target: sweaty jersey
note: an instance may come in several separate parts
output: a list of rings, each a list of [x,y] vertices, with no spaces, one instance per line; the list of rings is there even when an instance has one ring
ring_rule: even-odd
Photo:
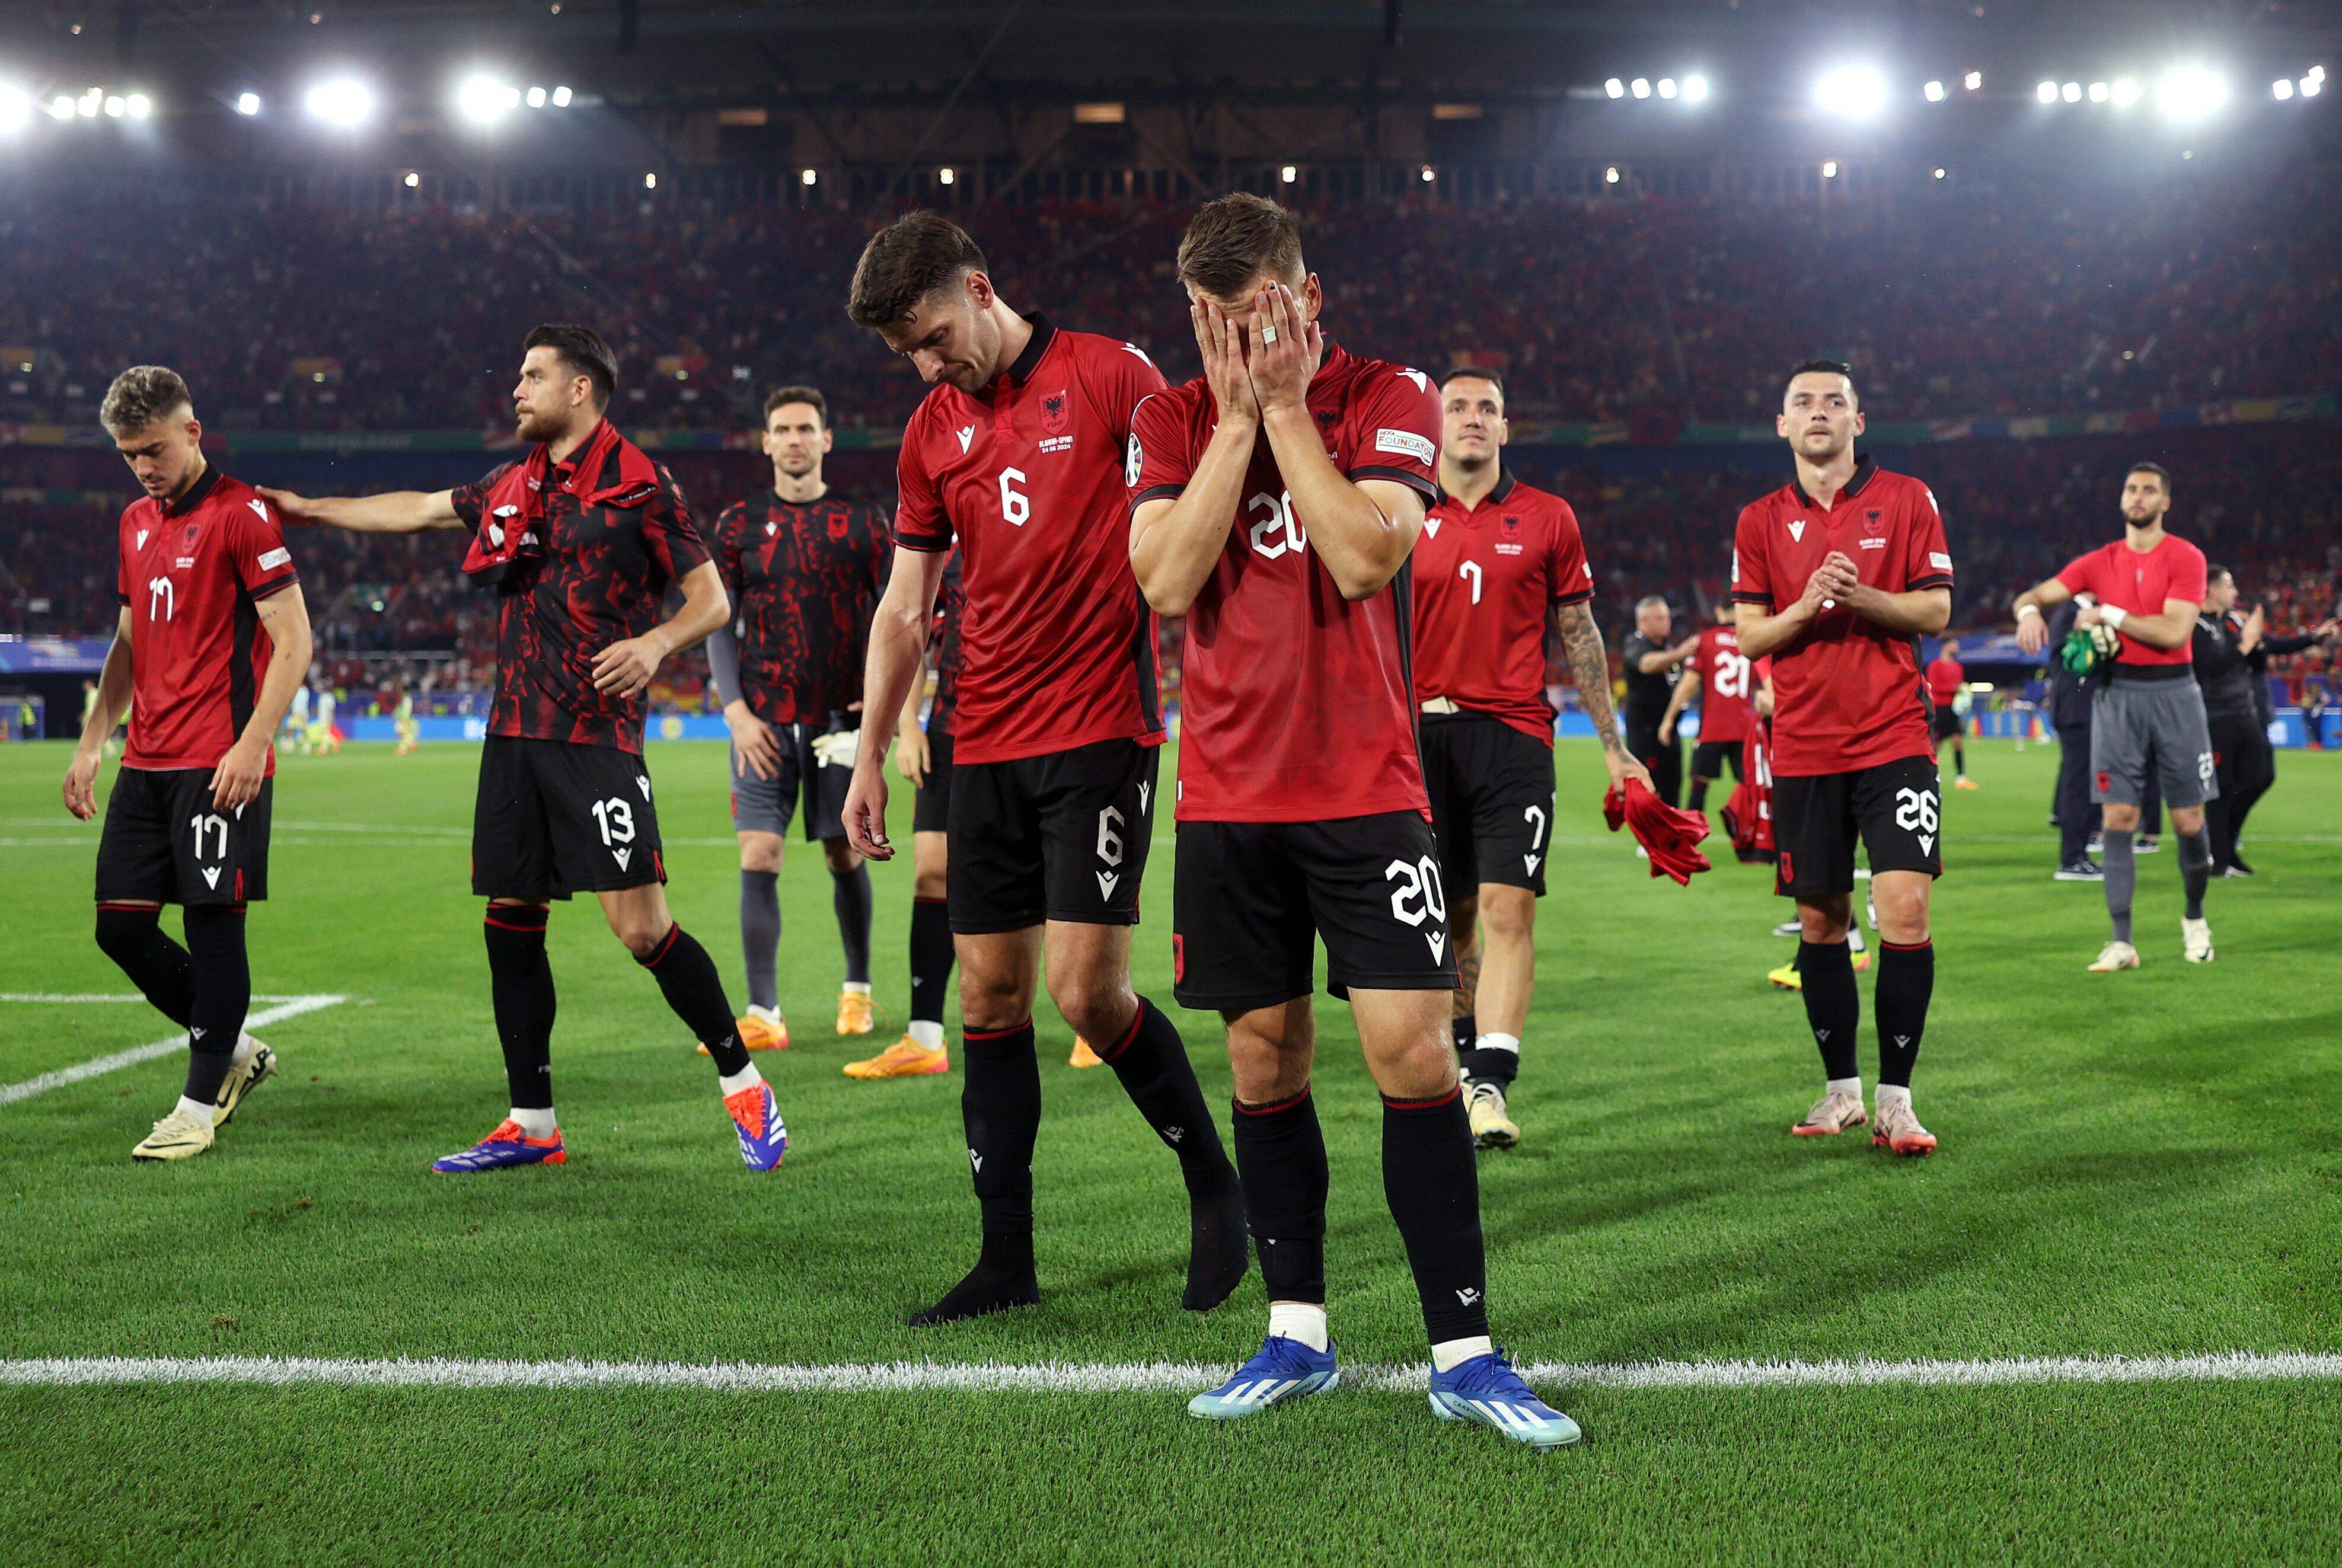
[[[590,492],[616,485],[619,444],[589,437],[564,463],[552,465],[553,481],[545,489],[546,536],[538,554],[519,556],[496,585],[498,610],[496,683],[487,729],[491,734],[609,747],[640,754],[648,691],[624,697],[596,690],[593,662],[610,644],[646,634],[656,622],[668,586],[710,558],[678,486],[662,464],[656,466],[658,491],[638,504],[587,506],[566,484],[575,464],[597,448],[606,451],[606,474],[579,487]],[[476,532],[495,484],[515,464],[507,464],[452,494],[453,507],[465,524]]]
[[[1555,711],[1546,695],[1546,631],[1553,606],[1591,600],[1595,586],[1575,514],[1565,500],[1503,474],[1491,493],[1469,509],[1456,497],[1444,496],[1428,513],[1412,556],[1415,695],[1417,702],[1445,696],[1465,708],[1494,714],[1512,727],[1552,744]]]
[[[1937,708],[1949,708],[1966,684],[1965,667],[1958,661],[1939,654],[1937,659],[1927,664],[1923,673],[1929,697]]]
[[[117,590],[131,618],[133,704],[125,766],[154,770],[211,768],[236,743],[251,716],[273,646],[259,623],[256,604],[298,581],[277,516],[251,486],[209,468],[184,495],[167,506],[145,496],[126,508],[119,524]],[[264,770],[274,773],[273,746]]]
[[[952,725],[956,763],[986,763],[1043,755],[1116,738],[1158,745],[1164,739],[1156,664],[1156,624],[1128,564],[1128,528],[1123,485],[1133,409],[1166,383],[1146,355],[1121,340],[1056,329],[1035,315],[1031,339],[1017,359],[975,395],[941,384],[931,390],[906,426],[900,455],[896,543],[913,551],[946,552],[957,534],[966,594]]]
[[[2058,572],[2057,578],[2072,594],[2092,593],[2102,604],[2111,604],[2129,614],[2161,615],[2166,599],[2178,599],[2201,606],[2207,593],[2207,562],[2200,548],[2167,533],[2152,550],[2138,553],[2122,538],[2077,558]],[[2192,638],[2170,651],[2151,647],[2137,638],[2123,635],[2116,664],[2143,670],[2161,666],[2184,666],[2192,664]]]
[[[1736,627],[1718,625],[1703,628],[1691,666],[1701,681],[1698,739],[1701,744],[1741,742],[1747,735],[1753,715],[1754,674],[1751,661],[1739,652]]]
[[[1429,814],[1415,729],[1409,568],[1368,599],[1349,603],[1311,548],[1264,433],[1257,434],[1238,510],[1229,519],[1224,548],[1189,612],[1183,669],[1183,726],[1176,816],[1181,821],[1316,822],[1406,809]],[[1330,343],[1306,401],[1337,469],[1349,478],[1401,482],[1436,502],[1438,397],[1421,372],[1352,355]],[[1134,419],[1132,504],[1181,494],[1216,425],[1216,402],[1202,378],[1146,400]]]
[[[1822,611],[1772,658],[1776,706],[1771,763],[1776,776],[1809,776],[1862,770],[1900,758],[1930,754],[1929,712],[1919,676],[1915,638],[1891,632],[1836,604]],[[1933,493],[1917,480],[1878,468],[1866,456],[1827,509],[1794,483],[1743,508],[1737,523],[1733,562],[1733,599],[1776,614],[1800,598],[1811,576],[1833,550],[1855,561],[1862,583],[1890,594],[1952,586],[1954,570]]]
[[[877,503],[834,492],[805,504],[787,502],[768,488],[759,496],[734,503],[718,516],[710,544],[732,604],[738,640],[741,692],[752,712],[769,724],[827,724],[830,714],[860,704],[869,626],[893,557],[886,510]]]

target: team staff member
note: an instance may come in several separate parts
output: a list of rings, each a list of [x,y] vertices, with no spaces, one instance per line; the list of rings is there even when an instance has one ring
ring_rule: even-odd
[[[1971,791],[1978,787],[1967,777],[1965,768],[1966,718],[1968,707],[1966,669],[1958,659],[1959,644],[1957,639],[1947,639],[1941,644],[1938,657],[1925,667],[1924,677],[1931,706],[1930,734],[1939,759],[1941,743],[1948,738],[1954,745],[1956,774],[1954,788]]]
[[[1699,713],[1698,734],[1692,759],[1692,782],[1687,808],[1704,811],[1707,791],[1728,765],[1736,783],[1745,781],[1743,749],[1751,729],[1752,663],[1739,652],[1734,608],[1728,601],[1716,605],[1716,624],[1700,630],[1696,651],[1683,670],[1658,727],[1663,743],[1674,740],[1680,714],[1696,705]]]
[[[245,920],[247,904],[266,898],[275,733],[308,664],[312,644],[305,601],[278,521],[256,491],[208,465],[186,383],[167,368],[142,365],[117,375],[100,405],[100,420],[146,494],[125,511],[118,527],[118,623],[62,788],[65,808],[85,822],[95,815],[94,782],[117,720],[131,709],[129,737],[101,832],[95,880],[97,944],[160,1012],[188,1031],[190,1054],[181,1098],[131,1152],[138,1161],[180,1160],[206,1152],[247,1093],[275,1072],[275,1054],[243,1032],[251,993]],[[160,929],[161,904],[183,905],[184,948]]]
[[[2202,904],[2213,864],[2203,805],[2220,792],[2204,699],[2192,674],[2191,640],[2208,590],[2203,552],[2164,529],[2172,497],[2169,473],[2158,464],[2140,463],[2126,474],[2121,501],[2126,536],[2068,564],[2057,574],[2019,595],[2014,604],[2020,645],[2028,655],[2047,646],[2045,611],[2086,591],[2098,601],[2077,614],[2077,627],[2107,626],[2117,632],[2120,649],[2106,671],[2107,681],[2092,700],[2093,799],[2102,804],[2104,888],[2112,927],[2110,939],[2088,969],[2097,974],[2137,967],[2141,958],[2132,943],[2131,914],[2136,879],[2133,840],[2149,778],[2158,781],[2178,842],[2185,902],[2182,927],[2185,957],[2191,963],[2211,962],[2216,953]]]
[[[777,884],[787,827],[803,794],[805,839],[821,844],[833,882],[833,904],[846,964],[835,1031],[840,1037],[869,1034],[873,1024],[869,960],[874,899],[868,870],[846,837],[842,811],[863,715],[862,678],[871,616],[885,583],[892,547],[886,510],[874,500],[833,493],[823,479],[823,460],[834,440],[822,392],[800,385],[778,388],[766,399],[763,446],[774,468],[770,489],[725,508],[713,529],[713,552],[733,606],[734,620],[708,636],[707,658],[731,733],[731,802],[741,866],[740,923],[750,1004],[739,1031],[749,1050],[786,1048],[789,1035],[778,1008],[776,966],[781,924]]]
[[[1135,408],[1165,385],[1152,361],[1132,345],[1016,314],[997,295],[976,242],[941,215],[915,211],[880,231],[866,246],[852,281],[847,314],[911,361],[931,389],[906,426],[901,449],[896,562],[871,636],[865,696],[876,713],[899,714],[921,670],[947,554],[958,541],[966,599],[953,720],[948,906],[962,979],[964,1124],[982,1223],[982,1252],[969,1274],[912,1323],[935,1324],[1036,1302],[1031,1162],[1042,1107],[1031,1011],[1045,954],[1052,998],[1079,1034],[1096,1043],[1147,1123],[1178,1160],[1190,1198],[1191,1254],[1183,1305],[1207,1311],[1240,1283],[1247,1263],[1240,1193],[1176,1025],[1129,984],[1131,933],[1151,839],[1158,748],[1166,737],[1155,669],[1156,627],[1130,571],[1123,481]],[[857,851],[886,860],[884,729],[866,730],[845,815]]]
[[[2310,633],[2282,636],[2267,635],[2262,609],[2258,606],[2239,624],[2239,644],[2254,676],[2251,686],[2263,739],[2275,720],[2267,664],[2271,656],[2297,654],[2312,647],[2328,646],[2342,630],[2342,623],[2330,618]],[[2256,784],[2242,791],[2228,809],[2230,841],[2227,875],[2250,877],[2256,873],[2238,852],[2247,817],[2255,804],[2275,784],[2276,759],[2273,746],[2268,753],[2268,764]]]
[[[1262,1349],[1226,1383],[1188,1403],[1196,1416],[1236,1420],[1339,1381],[1326,1312],[1326,1154],[1312,1096],[1314,952],[1321,936],[1328,950],[1328,991],[1350,1001],[1368,1071],[1381,1094],[1383,1188],[1407,1253],[1432,1348],[1431,1403],[1442,1419],[1480,1421],[1539,1448],[1576,1442],[1578,1427],[1532,1393],[1490,1341],[1476,1169],[1448,1021],[1454,971],[1444,886],[1418,755],[1409,666],[1409,561],[1435,490],[1440,402],[1422,373],[1346,352],[1324,335],[1320,281],[1306,269],[1294,216],[1266,198],[1236,193],[1203,206],[1176,253],[1206,374],[1141,404],[1132,426],[1130,560],[1150,604],[1187,618],[1174,924],[1175,982],[1183,1004],[1219,1010],[1227,1026],[1243,1192],[1271,1308]]]
[[[2060,854],[2055,881],[2102,881],[2104,868],[2089,855],[2089,841],[2098,833],[2101,809],[2090,801],[2090,713],[2092,700],[2104,677],[2097,668],[2077,674],[2053,656],[2049,665],[2050,713],[2060,747],[2060,762],[2053,802],[2055,824],[2060,834]],[[2053,650],[2062,647],[2081,609],[2096,601],[2086,594],[2051,610],[2046,645]]]
[[[2282,639],[2267,635],[2263,613],[2257,606],[2247,617],[2237,614],[2237,588],[2228,567],[2208,566],[2206,604],[2191,635],[2191,663],[2204,696],[2219,793],[2206,807],[2216,876],[2252,876],[2253,871],[2236,852],[2242,817],[2275,781],[2275,754],[2267,734],[2266,664],[2268,654],[2297,652],[2334,635],[2333,623],[2311,634]]]
[[[1500,465],[1506,433],[1502,382],[1489,370],[1454,371],[1441,388],[1440,499],[1427,513],[1412,556],[1413,673],[1424,775],[1450,910],[1460,983],[1452,1003],[1472,1134],[1478,1147],[1512,1147],[1519,1139],[1506,1100],[1520,1067],[1521,1040],[1534,981],[1536,904],[1545,894],[1554,804],[1554,709],[1545,695],[1546,628],[1555,625],[1614,781],[1650,776],[1620,745],[1611,706],[1606,654],[1591,608],[1594,585],[1575,514],[1562,498],[1521,484]]]
[[[1776,703],[1771,756],[1777,892],[1797,901],[1802,939],[1797,963],[1809,1024],[1825,1063],[1825,1094],[1792,1132],[1803,1136],[1831,1135],[1867,1122],[1855,1047],[1860,1004],[1847,942],[1857,835],[1867,850],[1881,948],[1874,1009],[1881,1058],[1872,1142],[1904,1155],[1927,1155],[1937,1143],[1914,1114],[1909,1084],[1931,1005],[1935,964],[1928,918],[1932,880],[1941,874],[1939,785],[1915,638],[1939,633],[1949,619],[1953,567],[1934,495],[1917,480],[1879,469],[1853,448],[1866,424],[1847,365],[1809,360],[1790,374],[1777,426],[1795,455],[1795,482],[1742,510],[1736,531],[1733,576],[1742,653],[1755,660],[1770,654]]]
[[[722,624],[729,614],[723,583],[674,480],[605,418],[616,382],[616,359],[598,333],[564,324],[532,330],[513,394],[518,438],[533,444],[525,455],[457,490],[318,500],[264,491],[287,517],[368,534],[467,529],[475,535],[463,567],[498,595],[497,683],[483,755],[472,852],[474,893],[488,899],[485,920],[494,1008],[512,1099],[508,1116],[474,1147],[443,1158],[431,1168],[445,1174],[566,1161],[551,1092],[550,1040],[557,1003],[545,945],[550,901],[593,892],[613,932],[657,982],[670,1007],[712,1054],[744,1162],[758,1172],[778,1168],[787,1143],[773,1096],[742,1045],[715,962],[670,916],[652,782],[642,752],[647,691],[662,663]],[[682,588],[684,604],[663,624],[657,613],[670,587]]]
[[[1644,597],[1636,606],[1636,630],[1622,644],[1621,657],[1626,691],[1623,711],[1627,752],[1646,769],[1654,792],[1670,806],[1677,805],[1682,787],[1682,758],[1679,742],[1666,723],[1670,700],[1682,674],[1680,666],[1698,650],[1699,634],[1670,646],[1666,640],[1672,632],[1672,614],[1665,598],[1656,594]]]

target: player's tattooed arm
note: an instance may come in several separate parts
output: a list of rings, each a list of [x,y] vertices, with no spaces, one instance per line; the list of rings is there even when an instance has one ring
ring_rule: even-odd
[[[1617,734],[1606,650],[1588,602],[1560,605],[1556,617],[1562,643],[1583,705],[1604,748],[1605,761],[1615,784],[1635,777],[1648,786],[1652,784],[1646,767],[1625,752]]]

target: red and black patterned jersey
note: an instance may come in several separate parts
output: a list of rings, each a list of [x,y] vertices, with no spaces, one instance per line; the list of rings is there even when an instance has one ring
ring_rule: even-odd
[[[1691,666],[1701,681],[1698,733],[1700,744],[1739,742],[1747,734],[1753,714],[1752,663],[1739,652],[1736,628],[1724,624],[1703,628]]]
[[[606,452],[605,477],[579,486],[588,492],[616,487],[620,444],[589,440],[552,470],[556,479],[545,487],[546,534],[536,554],[519,556],[499,584],[496,687],[487,726],[491,734],[609,747],[639,754],[647,705],[647,693],[622,697],[596,690],[593,661],[612,644],[643,635],[655,625],[669,586],[710,558],[678,486],[664,465],[656,465],[658,490],[637,504],[587,506],[566,484],[574,461],[596,448]],[[455,512],[467,527],[478,529],[490,493],[513,464],[507,464],[451,494]]]
[[[962,659],[961,623],[964,617],[966,594],[959,550],[956,546],[947,557],[930,634],[930,645],[934,649],[937,684],[929,714],[927,728],[931,734],[950,734]]]
[[[252,487],[209,467],[188,491],[167,507],[147,496],[126,507],[119,524],[117,586],[121,603],[130,612],[133,706],[124,765],[155,771],[215,767],[235,743],[251,716],[273,648],[255,606],[298,581],[278,518]],[[273,746],[265,767],[274,773]]]
[[[965,575],[964,655],[953,714],[956,763],[982,763],[1047,754],[1116,738],[1157,745],[1165,738],[1156,667],[1156,624],[1130,568],[1124,473],[1133,408],[1166,384],[1144,353],[1120,340],[1057,329],[1035,315],[1030,340],[1016,359],[976,395],[942,384],[932,388],[906,427],[898,464],[897,544],[939,554],[958,542]]]
[[[1417,700],[1445,697],[1552,744],[1555,713],[1545,691],[1546,630],[1556,605],[1586,602],[1594,596],[1594,581],[1574,512],[1560,496],[1523,484],[1506,473],[1476,506],[1445,495],[1428,513],[1411,560],[1414,592],[1414,679]]]
[[[731,599],[739,646],[741,692],[752,712],[768,723],[827,725],[832,714],[860,706],[869,626],[893,557],[887,510],[875,501],[834,492],[806,503],[788,503],[768,489],[760,496],[734,503],[719,515],[713,532],[714,555]]]
[[[1183,667],[1183,722],[1176,816],[1180,821],[1315,822],[1410,809],[1429,815],[1417,745],[1410,666],[1413,594],[1406,566],[1381,591],[1353,603],[1307,544],[1265,431],[1256,435],[1238,510],[1227,519],[1226,542],[1188,614]],[[1336,468],[1350,479],[1406,484],[1434,504],[1440,420],[1437,394],[1421,372],[1351,355],[1330,342],[1306,399]],[[1134,420],[1131,494],[1134,505],[1182,494],[1216,425],[1216,401],[1201,377],[1142,403]]]
[[[1927,702],[1920,678],[1915,640],[1835,604],[1824,609],[1772,658],[1776,704],[1771,764],[1777,777],[1812,776],[1857,771],[1905,757],[1932,755]],[[1954,569],[1933,493],[1915,479],[1877,468],[1867,456],[1826,508],[1794,483],[1743,508],[1736,528],[1732,597],[1776,614],[1799,599],[1812,575],[1834,550],[1855,561],[1861,583],[1890,594],[1952,586]]]

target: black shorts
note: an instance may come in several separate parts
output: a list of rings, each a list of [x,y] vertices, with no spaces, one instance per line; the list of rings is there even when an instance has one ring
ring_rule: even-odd
[[[1046,920],[1111,925],[1137,924],[1139,887],[1149,853],[1159,749],[1131,740],[1109,740],[1032,758],[953,765],[947,819],[952,855],[947,898],[953,932],[977,934],[1026,929]]]
[[[1736,783],[1743,780],[1744,739],[1698,741],[1694,749],[1690,775],[1696,780],[1715,781],[1722,777],[1726,764]]]
[[[730,754],[731,812],[736,831],[786,834],[802,794],[805,812],[803,837],[809,843],[846,837],[843,811],[853,772],[853,759],[825,764],[816,754],[814,743],[830,734],[856,729],[855,715],[833,713],[826,729],[801,724],[770,724],[777,755],[775,777],[762,778],[746,765],[736,745]]]
[[[265,900],[274,778],[264,778],[257,797],[232,814],[216,811],[212,798],[213,768],[155,770],[125,766],[119,770],[108,801],[96,864],[96,902],[150,902],[187,906],[231,904]]]
[[[1937,742],[1964,736],[1967,721],[1947,704],[1935,706],[1932,711],[1930,724],[1931,738]]]
[[[1460,896],[1475,896],[1478,884],[1491,883],[1524,888],[1544,896],[1555,794],[1554,758],[1549,746],[1490,714],[1424,715],[1419,731],[1421,757],[1445,883]]]
[[[1173,939],[1175,996],[1184,1006],[1238,1012],[1278,1005],[1312,993],[1316,940],[1322,936],[1328,953],[1328,994],[1346,999],[1351,990],[1453,990],[1456,976],[1448,928],[1446,890],[1432,828],[1417,813],[1401,811],[1313,824],[1184,822],[1177,828]]]
[[[1857,834],[1867,847],[1871,872],[1920,871],[1931,876],[1942,875],[1939,778],[1933,755],[1901,758],[1865,769],[1834,774],[1774,777],[1771,807],[1777,850],[1777,894],[1801,898],[1852,892],[1855,881],[1855,846]]]
[[[947,729],[928,732],[929,764],[925,783],[916,790],[912,827],[915,833],[948,833],[953,767],[953,740]]]
[[[474,894],[493,898],[568,899],[574,893],[614,891],[666,881],[650,777],[643,758],[611,747],[491,735],[483,747],[472,853]]]

